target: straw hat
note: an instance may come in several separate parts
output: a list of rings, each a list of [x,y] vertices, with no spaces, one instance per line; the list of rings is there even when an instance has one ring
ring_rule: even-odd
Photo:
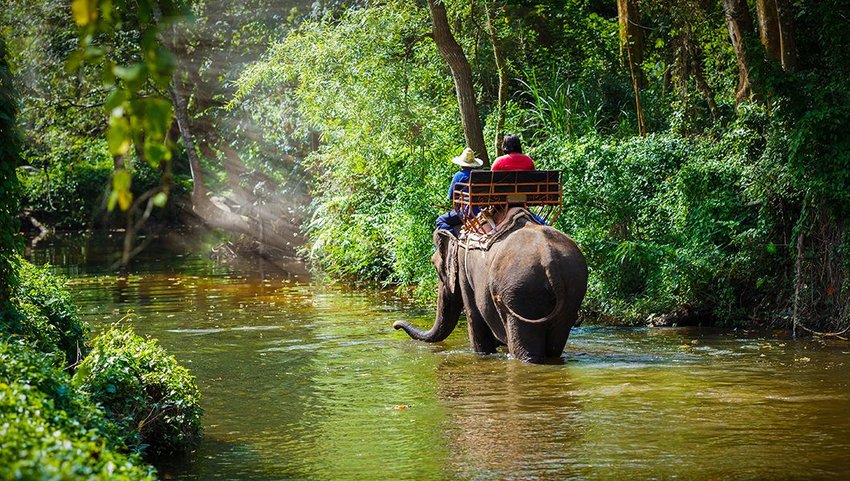
[[[477,167],[481,167],[483,164],[483,160],[475,158],[474,154],[471,148],[467,147],[459,156],[452,159],[452,163],[456,164],[462,167],[468,167],[472,168]]]

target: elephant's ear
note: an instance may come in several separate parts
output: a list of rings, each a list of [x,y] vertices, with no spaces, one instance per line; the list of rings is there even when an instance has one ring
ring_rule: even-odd
[[[458,259],[457,261],[458,245],[457,240],[450,232],[443,230],[435,231],[433,240],[436,248],[439,253],[440,265],[437,266],[438,276],[440,276],[445,288],[447,288],[451,294],[456,294],[458,286]]]

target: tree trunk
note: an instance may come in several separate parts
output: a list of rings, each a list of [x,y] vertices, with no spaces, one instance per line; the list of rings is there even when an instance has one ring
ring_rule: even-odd
[[[774,61],[781,62],[782,57],[779,21],[775,0],[756,0],[760,39],[765,49],[767,58]]]
[[[199,158],[195,149],[194,139],[189,122],[187,110],[187,103],[181,94],[179,77],[175,74],[171,93],[176,118],[181,137],[188,157],[193,184],[191,195],[193,210],[201,219],[212,227],[240,233],[250,234],[251,230],[247,221],[238,215],[220,208],[214,204],[207,196],[207,191]]]
[[[731,42],[735,51],[739,76],[736,95],[736,106],[751,96],[752,90],[749,74],[749,54],[745,38],[753,33],[753,24],[746,0],[723,0],[723,6]]]
[[[682,18],[683,22],[678,27],[680,34],[679,62],[681,62],[681,75],[684,89],[687,89],[687,78],[692,76],[698,89],[705,99],[709,110],[713,120],[718,120],[719,113],[715,99],[714,93],[705,76],[704,61],[704,54],[702,49],[699,44],[695,39],[691,26],[686,18]]]
[[[789,72],[794,72],[797,68],[797,59],[798,61],[794,28],[793,14],[789,0],[776,0],[776,6],[778,18],[781,58],[783,69]]]
[[[620,36],[621,56],[624,48],[626,53],[626,57],[633,86],[639,132],[642,137],[646,135],[645,121],[641,104],[640,91],[643,81],[643,75],[640,65],[643,59],[644,33],[638,24],[639,20],[639,14],[636,0],[617,0],[618,14],[620,29]]]
[[[486,19],[486,27],[492,44],[494,57],[498,74],[498,83],[497,117],[494,144],[494,150],[496,158],[503,155],[502,144],[502,137],[504,126],[504,107],[508,94],[507,90],[509,81],[507,64],[506,64],[501,46],[501,42],[497,35],[493,21],[493,15],[490,10],[489,6],[485,5]]]
[[[457,42],[452,33],[448,21],[445,6],[441,0],[427,0],[433,24],[433,37],[441,55],[450,67],[460,108],[462,126],[466,143],[484,163],[484,168],[490,164],[485,143],[474,92],[471,69],[468,61],[461,47]]]
[[[769,59],[780,63],[785,71],[792,72],[796,70],[797,64],[797,56],[794,29],[793,14],[789,0],[757,0],[756,5],[758,14],[760,38],[766,50],[766,54]]]
[[[691,62],[692,66],[691,70],[698,89],[699,89],[706,101],[713,120],[717,121],[719,117],[719,111],[716,102],[713,90],[706,80],[702,63],[703,59],[701,53],[699,56],[692,59]]]

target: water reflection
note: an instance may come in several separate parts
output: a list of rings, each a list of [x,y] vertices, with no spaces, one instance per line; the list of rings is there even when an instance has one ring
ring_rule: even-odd
[[[439,397],[451,414],[445,427],[452,454],[451,467],[459,479],[570,479],[578,473],[576,462],[577,447],[581,442],[583,427],[581,420],[581,402],[572,393],[573,384],[569,366],[534,366],[508,360],[503,356],[472,358],[465,356],[453,356],[445,360],[439,372]]]

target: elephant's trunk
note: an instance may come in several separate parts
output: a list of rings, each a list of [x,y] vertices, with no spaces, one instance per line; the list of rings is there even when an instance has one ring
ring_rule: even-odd
[[[445,287],[441,285],[438,301],[436,320],[430,330],[424,331],[405,321],[397,321],[393,323],[394,329],[402,329],[412,338],[418,340],[428,342],[438,342],[442,341],[448,337],[457,325],[463,306],[460,294],[451,294]]]

